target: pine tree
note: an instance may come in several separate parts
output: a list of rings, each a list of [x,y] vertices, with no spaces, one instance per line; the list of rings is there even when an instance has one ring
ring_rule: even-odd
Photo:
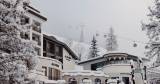
[[[20,35],[24,35],[28,34],[29,30],[28,25],[22,25],[21,22],[22,18],[24,15],[26,11],[25,7],[29,4],[29,0],[0,0],[0,83],[4,83],[1,81],[6,81],[10,84],[25,84],[25,79],[27,79],[28,72],[31,70],[33,70],[36,65],[36,60],[35,62],[36,57],[34,56],[36,56],[34,48],[33,43],[27,40],[22,39]]]
[[[106,37],[106,47],[107,51],[113,51],[117,50],[118,46],[116,36],[115,37],[113,28],[110,28],[109,32]]]
[[[97,41],[94,35],[93,38],[91,42],[90,52],[89,53],[89,58],[88,56],[89,59],[92,58],[99,56],[98,54]]]
[[[159,66],[160,62],[160,38],[159,40],[160,36],[160,2],[159,0],[155,0],[155,5],[153,7],[149,7],[150,12],[148,16],[149,16],[149,20],[151,20],[147,23],[142,23],[142,30],[145,31],[146,31],[146,35],[148,36],[149,40],[147,47],[148,47],[147,56],[151,58],[155,56],[157,56],[156,65],[158,64]]]

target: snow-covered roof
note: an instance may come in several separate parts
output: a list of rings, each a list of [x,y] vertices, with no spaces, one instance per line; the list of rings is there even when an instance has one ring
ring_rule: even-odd
[[[68,47],[68,45],[64,43],[59,40],[56,39],[53,35],[43,34],[43,36],[44,38],[52,41],[63,46],[71,55],[76,61],[78,58],[76,54],[69,48],[71,47]]]
[[[37,17],[41,18],[42,20],[47,21],[47,18],[41,15],[39,10],[36,9],[32,6],[28,5],[26,6],[27,8],[27,12],[32,14],[36,16]]]
[[[78,70],[80,71],[76,70],[71,70],[73,71],[64,71],[63,73],[64,77],[65,75],[74,76],[96,76],[109,77],[108,75],[104,74],[105,73],[101,71],[97,71],[85,70]]]
[[[142,58],[146,60],[148,60],[142,57],[136,56],[126,53],[119,52],[113,51],[115,52],[110,52],[106,54],[105,54],[102,56],[97,57],[86,60],[82,61],[79,62],[79,64],[87,63],[92,61],[99,60],[103,60],[103,62],[105,58],[106,59],[108,57],[113,57],[114,58],[115,56],[119,56],[117,57],[121,56],[122,57],[123,56],[128,58],[132,58],[134,60],[140,59],[138,60],[142,62],[143,61]]]

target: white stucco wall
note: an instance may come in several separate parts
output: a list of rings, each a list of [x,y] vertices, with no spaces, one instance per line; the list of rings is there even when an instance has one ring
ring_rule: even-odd
[[[73,58],[72,57],[64,47],[63,49],[63,70],[74,70],[76,66],[76,64]],[[68,57],[70,58],[72,59],[68,59]]]
[[[132,71],[131,66],[128,64],[112,64],[104,66],[103,71],[107,74],[109,74],[116,73],[114,74],[119,73],[131,73]]]
[[[48,76],[46,76],[45,77],[45,72],[42,67],[43,66],[47,67],[47,75],[49,74],[48,70],[50,69],[48,68],[53,68],[59,70],[61,73],[61,78],[62,76],[62,63],[59,61],[58,60],[46,57],[38,57],[38,64],[36,68],[36,73],[35,71],[36,75],[37,76],[35,76],[37,81],[43,81],[48,80]]]

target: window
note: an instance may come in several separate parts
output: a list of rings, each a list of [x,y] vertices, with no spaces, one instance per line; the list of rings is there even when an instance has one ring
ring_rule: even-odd
[[[101,80],[98,78],[95,79],[95,84],[101,84]]]
[[[42,65],[42,69],[44,69],[44,73],[46,77],[47,75],[47,67],[43,66]]]
[[[50,42],[49,43],[49,52],[53,54],[55,53],[54,44]]]
[[[105,61],[101,62],[100,62],[93,64],[91,64],[91,70],[97,70],[99,68],[103,67],[105,65]]]
[[[58,55],[59,55],[59,49],[60,51],[59,46],[56,46],[55,49],[55,54]]]
[[[39,35],[33,34],[32,35],[32,40],[36,42],[37,42],[38,45],[41,45],[41,40]]]
[[[55,80],[59,80],[60,78],[60,71],[56,69],[55,68],[54,79]]]
[[[32,29],[37,32],[41,33],[41,23],[37,21],[33,20]]]
[[[46,47],[48,47],[46,45],[47,41],[45,40],[43,40],[43,51],[46,51]]]
[[[49,80],[52,80],[53,78],[52,74],[53,76],[52,68],[49,68],[49,77],[48,75]]]
[[[29,39],[29,35],[30,34],[26,33],[21,32],[20,35],[21,38],[24,39],[28,39],[29,41],[30,37]]]
[[[58,69],[50,68],[49,69],[49,77],[48,75],[49,80],[59,80],[60,78],[60,71]]]
[[[22,16],[21,19],[21,25],[24,25],[29,24],[29,17],[25,16]]]
[[[62,47],[57,45],[56,44],[55,50],[55,54],[59,56],[62,56]]]

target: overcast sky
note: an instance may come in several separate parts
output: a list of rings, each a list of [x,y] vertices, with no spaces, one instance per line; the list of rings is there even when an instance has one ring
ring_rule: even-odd
[[[144,39],[146,38],[145,34],[141,30],[141,21],[145,21],[147,17],[148,10],[148,6],[150,6],[152,0],[33,0],[32,5],[41,11],[42,15],[46,16],[49,20],[44,24],[43,31],[54,34],[70,39],[79,40],[80,34],[80,26],[81,24],[85,24],[84,31],[85,38],[85,42],[89,42],[90,41],[92,37],[96,32],[100,34],[99,38],[103,39],[102,38],[105,33],[107,33],[108,29],[112,26],[114,28],[115,34],[119,37],[127,38],[140,41],[145,41]]]

